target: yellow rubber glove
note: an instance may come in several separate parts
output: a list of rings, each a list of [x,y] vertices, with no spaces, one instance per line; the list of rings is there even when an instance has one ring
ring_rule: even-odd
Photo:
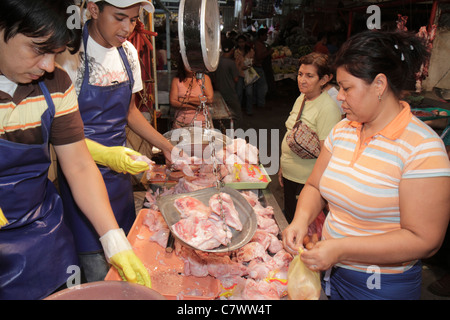
[[[134,175],[144,171],[149,170],[149,164],[144,161],[137,161],[133,160],[130,156],[141,156],[140,153],[129,148],[120,146],[111,147],[107,147],[89,139],[85,139],[88,148],[91,155],[96,163],[102,165],[106,166],[115,171],[121,173],[129,173]]]
[[[7,219],[4,215],[2,210],[0,207],[0,228],[4,226],[9,223]]]
[[[123,280],[143,285],[151,289],[151,279],[149,274],[147,270],[139,258],[135,254],[132,250],[128,250],[116,254],[110,258],[110,263],[118,270],[119,274]]]
[[[151,288],[151,279],[147,269],[141,261],[135,254],[122,229],[112,229],[100,238],[100,241],[104,250],[107,261],[117,269],[122,279],[133,283],[137,283]]]

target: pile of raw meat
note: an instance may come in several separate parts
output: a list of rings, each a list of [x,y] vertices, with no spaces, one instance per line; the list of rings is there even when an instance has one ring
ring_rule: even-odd
[[[175,252],[184,262],[184,274],[199,277],[212,276],[220,281],[222,289],[219,299],[259,300],[280,299],[287,295],[287,273],[290,261],[293,259],[292,255],[285,251],[279,238],[280,230],[273,216],[273,208],[269,206],[263,206],[255,193],[248,191],[240,192],[253,208],[257,218],[258,226],[254,236],[248,244],[234,251],[223,253],[210,253],[192,249],[182,245],[180,241],[175,241]],[[150,190],[146,193],[147,205],[150,209],[144,221],[144,225],[154,232],[150,240],[158,243],[165,249],[169,233],[169,229],[162,216],[156,204],[156,197],[158,193]],[[170,194],[183,191],[184,187],[179,185],[167,190],[163,190],[163,194]]]
[[[222,245],[226,246],[231,242],[232,234],[230,227],[240,232],[243,227],[238,213],[230,196],[225,193],[219,193],[212,196],[209,201],[209,206],[207,206],[197,199],[190,196],[181,197],[174,201],[175,208],[179,211],[181,219],[172,226],[172,230],[178,238],[195,248],[202,250],[208,250],[216,248]],[[221,199],[221,204],[219,201],[219,196]]]
[[[254,146],[241,138],[235,138],[232,142],[221,149],[215,151],[215,162],[217,163],[219,179],[226,183],[235,182],[259,182],[263,180],[264,176],[258,165],[258,149]],[[213,155],[208,145],[203,152],[201,159],[194,155],[188,156],[175,160],[173,164],[173,171],[168,171],[165,167],[154,167],[146,172],[146,179],[151,182],[157,180],[164,181],[168,175],[168,180],[182,181],[190,191],[213,186],[216,181],[216,177],[213,171]]]

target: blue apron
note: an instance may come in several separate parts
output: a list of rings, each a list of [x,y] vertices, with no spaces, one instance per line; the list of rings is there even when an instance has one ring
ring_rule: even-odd
[[[129,80],[120,84],[109,86],[94,86],[89,84],[89,65],[87,56],[88,26],[89,20],[83,30],[83,41],[85,50],[85,68],[83,81],[78,98],[79,107],[84,125],[85,137],[106,146],[126,146],[126,133],[125,129],[134,80],[124,49],[120,46],[118,50],[127,71]],[[130,229],[136,217],[131,176],[127,174],[118,173],[106,167],[99,165],[99,169],[103,177],[114,214],[120,227],[127,233]],[[68,224],[73,232],[78,253],[94,253],[102,250],[98,235],[93,227],[75,203],[67,183],[63,175],[58,173],[58,178],[61,195],[63,199],[65,216]]]
[[[0,153],[2,157],[0,164],[0,205],[9,223],[0,229],[0,300],[7,299],[40,299],[46,297],[66,282],[68,277],[67,268],[78,263],[72,236],[70,232],[63,222],[63,209],[62,202],[53,184],[48,179],[48,170],[51,163],[49,147],[49,139],[51,126],[55,113],[55,108],[51,96],[42,80],[39,84],[49,108],[41,115],[43,143],[34,145],[22,144],[0,139]]]

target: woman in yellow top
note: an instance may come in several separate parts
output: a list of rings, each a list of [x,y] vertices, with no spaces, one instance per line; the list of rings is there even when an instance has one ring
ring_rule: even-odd
[[[305,105],[300,120],[306,124],[317,133],[322,148],[323,142],[335,124],[341,120],[341,113],[335,101],[323,89],[329,81],[330,69],[327,56],[319,53],[312,53],[301,58],[298,74],[298,86],[301,94],[297,99],[289,116],[286,122],[286,127],[287,131],[282,143],[279,176],[280,185],[284,188],[284,213],[288,222],[292,221],[294,215],[297,202],[297,197],[302,189],[314,166],[316,159],[303,159],[296,155],[289,147],[286,142],[286,137],[295,124],[303,100],[306,99]]]

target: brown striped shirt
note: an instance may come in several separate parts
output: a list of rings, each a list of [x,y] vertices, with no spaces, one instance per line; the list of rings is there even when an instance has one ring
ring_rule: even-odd
[[[37,82],[27,84],[19,84],[12,97],[0,88],[0,138],[17,143],[28,144],[39,144],[43,143],[43,138],[41,128],[41,116],[48,107],[43,94]],[[72,143],[84,139],[83,123],[79,112],[77,98],[74,88],[71,81],[66,72],[57,66],[52,74],[45,74],[44,80],[53,100],[55,107],[55,116],[51,126],[50,141],[53,145],[62,145]]]

